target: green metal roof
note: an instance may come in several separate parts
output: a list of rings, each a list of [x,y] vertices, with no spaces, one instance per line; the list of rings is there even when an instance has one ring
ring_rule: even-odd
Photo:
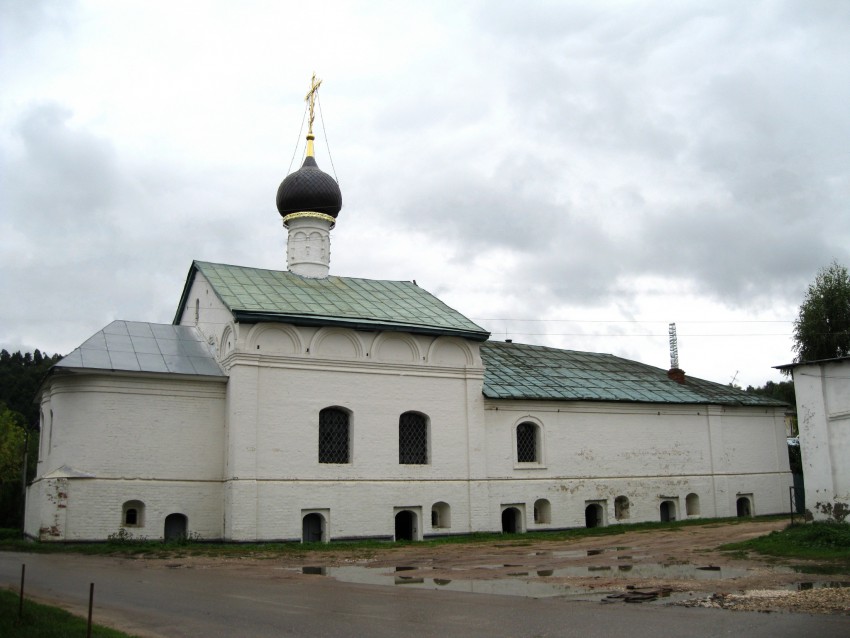
[[[200,272],[210,283],[215,293],[231,312],[237,321],[252,322],[282,322],[300,325],[335,325],[364,330],[394,330],[426,334],[458,336],[484,342],[490,334],[413,282],[363,279],[331,276],[319,279],[305,278],[287,271],[277,271],[195,261],[190,270],[175,320],[178,324],[195,271]]]
[[[689,377],[683,385],[668,378],[666,370],[607,354],[572,351],[539,346],[499,342],[486,342],[481,345],[481,355],[485,366],[484,395],[489,398],[512,399],[591,401],[612,401],[673,404],[708,404],[780,407],[786,403],[765,397],[749,394],[729,386]]]

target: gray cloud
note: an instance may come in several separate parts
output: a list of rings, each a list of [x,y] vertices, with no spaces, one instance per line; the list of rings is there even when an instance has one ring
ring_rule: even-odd
[[[817,269],[834,258],[850,263],[849,44],[850,8],[836,2],[677,2],[601,3],[590,2],[484,3],[452,7],[451,20],[440,5],[370,7],[367,13],[316,5],[320,44],[315,50],[333,155],[345,203],[334,238],[332,271],[341,275],[417,278],[465,312],[500,318],[554,316],[570,307],[604,319],[614,312],[629,318],[676,290],[744,314],[793,309]],[[182,36],[192,17],[177,12],[163,29],[153,6],[144,10],[44,2],[0,4],[4,51],[0,65],[5,90],[0,98],[1,215],[0,294],[20,302],[2,309],[0,342],[45,347],[47,338],[75,344],[114,317],[168,321],[192,258],[282,268],[284,235],[273,196],[289,159],[300,106],[304,43],[283,5],[261,18],[255,6],[211,5],[203,20],[211,31],[227,23],[233,55],[225,60],[214,37],[191,42]],[[623,338],[618,350],[636,357],[642,348]],[[318,164],[330,172],[331,160],[322,148]],[[157,51],[145,51],[138,43],[158,41]],[[578,323],[566,332],[591,331]]]

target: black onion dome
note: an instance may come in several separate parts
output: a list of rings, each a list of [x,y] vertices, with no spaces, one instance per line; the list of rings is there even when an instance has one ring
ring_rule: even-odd
[[[287,176],[280,185],[277,194],[276,202],[279,213],[284,217],[294,212],[318,212],[336,218],[342,206],[341,192],[337,183],[331,176],[319,169],[314,157],[307,155],[301,168]]]

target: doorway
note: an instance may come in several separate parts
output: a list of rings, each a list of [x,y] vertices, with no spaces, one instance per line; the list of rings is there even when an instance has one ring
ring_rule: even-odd
[[[587,528],[593,528],[603,526],[603,510],[600,504],[594,503],[587,505],[585,511],[585,523]]]
[[[750,499],[747,497],[739,497],[736,503],[737,517],[752,517],[752,507]]]
[[[185,515],[177,513],[172,513],[165,518],[164,527],[164,538],[165,542],[172,542],[186,539],[187,533],[188,521]]]
[[[671,522],[676,520],[676,510],[675,503],[670,500],[664,500],[660,505],[660,520],[663,522]]]
[[[321,514],[315,513],[311,513],[304,516],[302,520],[302,542],[306,543],[315,542],[322,542],[324,539],[324,533],[325,521]]]
[[[502,532],[512,534],[519,533],[521,529],[520,518],[520,511],[514,507],[508,507],[502,511]]]
[[[416,517],[415,513],[409,510],[401,510],[395,516],[395,541],[403,540],[410,541],[415,540],[416,534]]]

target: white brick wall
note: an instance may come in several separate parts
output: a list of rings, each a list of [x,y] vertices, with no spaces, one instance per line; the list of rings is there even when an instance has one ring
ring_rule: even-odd
[[[832,518],[834,508],[850,508],[850,402],[850,359],[818,364],[801,365],[794,368],[793,373],[796,395],[800,445],[805,482],[806,508],[817,521]]]

